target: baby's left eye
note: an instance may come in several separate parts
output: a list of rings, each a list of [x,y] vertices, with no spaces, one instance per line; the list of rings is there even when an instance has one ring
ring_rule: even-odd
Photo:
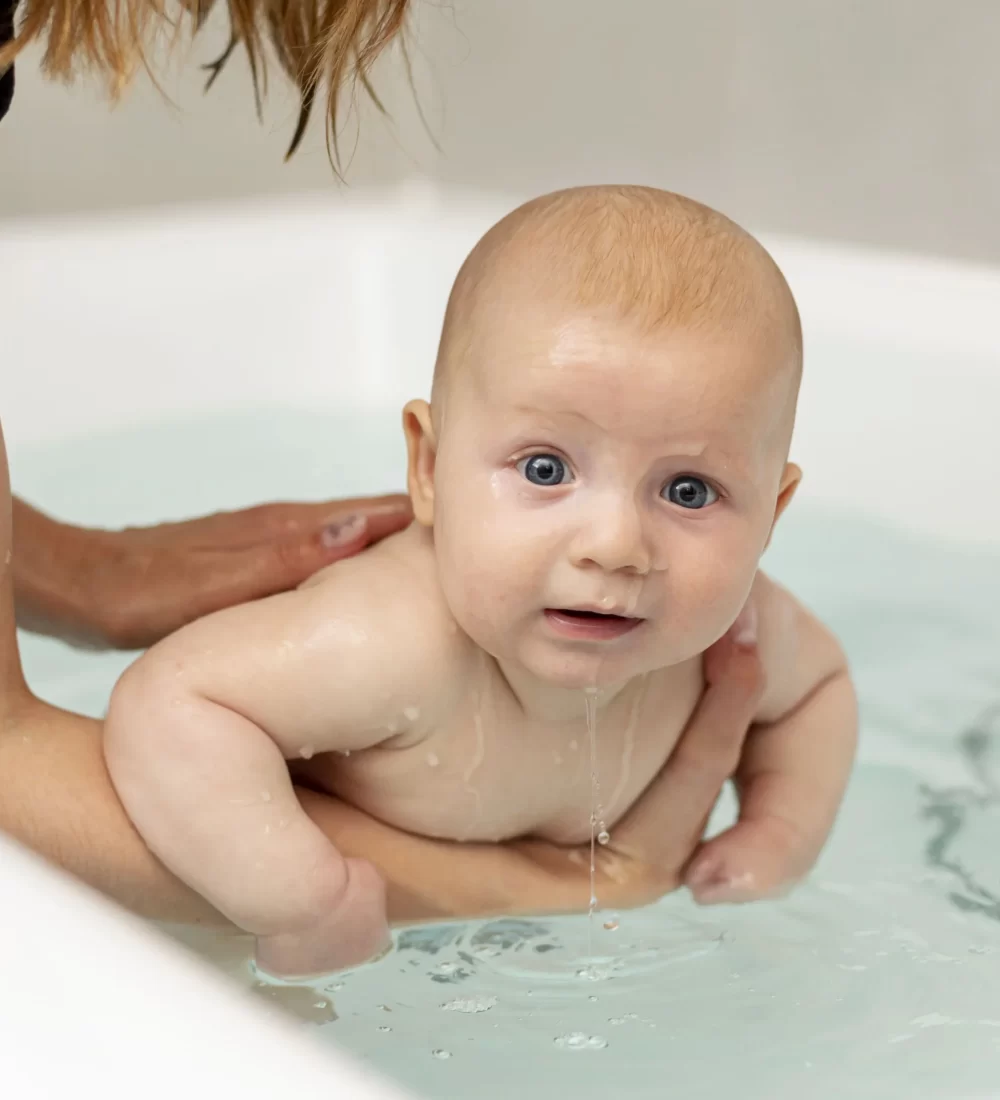
[[[681,507],[692,510],[702,509],[716,502],[719,498],[717,491],[700,478],[684,475],[673,480],[664,490],[662,494],[668,501]]]

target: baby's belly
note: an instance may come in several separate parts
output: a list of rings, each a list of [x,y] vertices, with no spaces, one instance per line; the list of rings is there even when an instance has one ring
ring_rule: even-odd
[[[530,836],[562,845],[577,845],[590,840],[592,809],[601,825],[611,831],[658,773],[678,739],[674,732],[662,731],[655,744],[626,746],[609,761],[605,756],[597,785],[592,785],[588,745],[581,743],[559,760],[517,757],[514,753],[473,768],[460,760],[451,765],[445,754],[425,745],[403,750],[376,749],[352,754],[349,759],[332,753],[296,766],[296,775],[304,775],[308,783],[364,811],[391,826],[428,837],[466,842],[497,842]]]
[[[348,760],[336,754],[320,755],[305,764],[295,764],[294,775],[311,785],[350,804],[389,825],[419,835],[445,840],[497,842],[532,834],[547,808],[534,794],[500,786],[486,776],[458,776],[427,749],[375,750],[354,754]]]

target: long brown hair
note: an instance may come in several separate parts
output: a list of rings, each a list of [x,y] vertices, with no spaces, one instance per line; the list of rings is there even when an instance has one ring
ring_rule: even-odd
[[[325,86],[327,143],[335,157],[339,99],[344,88],[360,82],[379,104],[368,82],[368,73],[377,56],[402,30],[410,0],[222,0],[228,9],[231,36],[226,50],[209,68],[209,87],[234,51],[242,47],[249,62],[258,109],[266,84],[265,42],[269,41],[281,67],[296,84],[302,97],[299,118],[287,155],[292,155],[302,139],[316,100]],[[48,76],[69,80],[80,70],[89,70],[106,79],[112,98],[119,96],[140,66],[148,69],[148,47],[158,31],[168,28],[174,38],[188,26],[195,32],[203,25],[217,0],[20,0],[19,29],[13,41],[0,51],[0,73],[33,41],[44,42],[43,70]]]

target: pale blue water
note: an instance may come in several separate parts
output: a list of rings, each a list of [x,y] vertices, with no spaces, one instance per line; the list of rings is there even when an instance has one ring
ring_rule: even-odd
[[[838,631],[852,659],[864,710],[861,760],[837,830],[811,882],[782,903],[701,912],[680,894],[642,912],[620,914],[617,932],[595,926],[595,947],[615,961],[604,981],[578,978],[587,941],[586,918],[440,928],[407,933],[389,958],[341,979],[336,989],[301,991],[297,1009],[314,1020],[339,1018],[315,1027],[318,1041],[342,1044],[426,1097],[537,1100],[558,1090],[572,1100],[780,1098],[946,1098],[1000,1096],[1000,709],[1000,579],[1000,554],[965,551],[916,540],[850,516],[817,514],[802,506],[784,520],[766,565]],[[150,521],[280,497],[321,497],[402,487],[403,451],[396,412],[361,419],[273,409],[15,453],[12,472],[18,491],[65,518],[108,524]],[[83,655],[35,638],[24,639],[28,676],[41,695],[99,715],[125,655]],[[238,950],[214,947],[217,961],[244,982],[251,982]],[[874,481],[858,491],[892,491]]]

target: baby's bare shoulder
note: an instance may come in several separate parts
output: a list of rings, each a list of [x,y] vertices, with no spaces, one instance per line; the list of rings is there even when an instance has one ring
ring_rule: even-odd
[[[762,573],[758,573],[751,596],[758,618],[758,645],[767,683],[757,720],[763,722],[776,721],[800,704],[819,684],[845,666],[846,662],[843,651],[835,635],[787,589]]]
[[[300,597],[308,602],[310,614],[363,631],[375,644],[384,646],[387,657],[402,650],[422,665],[461,662],[472,643],[457,627],[441,591],[433,548],[428,532],[414,525],[353,557],[331,565],[304,582],[299,591]]]

